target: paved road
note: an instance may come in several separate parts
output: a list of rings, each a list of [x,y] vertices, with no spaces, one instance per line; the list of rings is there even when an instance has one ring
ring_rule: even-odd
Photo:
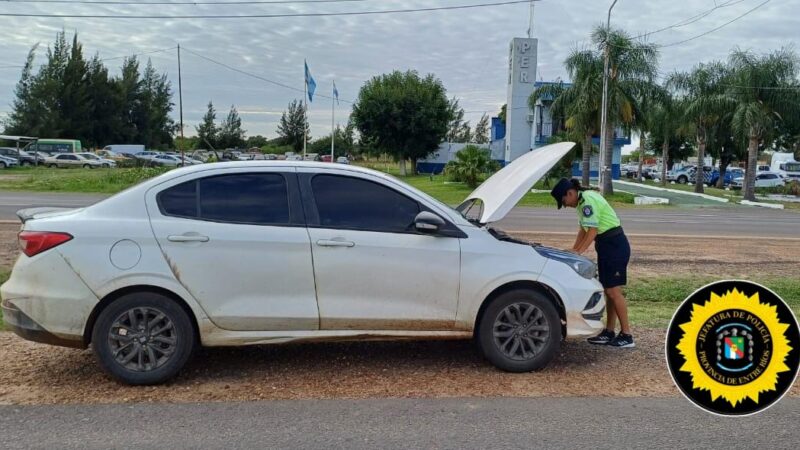
[[[628,234],[647,234],[725,236],[737,237],[748,236],[800,238],[800,215],[795,212],[748,207],[701,207],[691,209],[635,208],[619,209],[618,213]],[[550,208],[515,208],[498,226],[508,231],[529,232],[573,232],[577,229],[574,209],[560,210]],[[105,195],[8,192],[0,192],[0,220],[16,220],[16,210],[28,207],[45,206],[80,207],[89,205],[106,197]]]
[[[663,399],[547,398],[475,398],[471,399],[412,399],[326,400],[168,405],[150,404],[126,405],[0,407],[1,446],[17,448],[141,448],[281,448],[367,449],[382,448],[564,448],[568,449],[583,448],[795,448],[800,440],[800,398],[785,399],[765,413],[745,418],[721,418],[699,410],[682,398]]]

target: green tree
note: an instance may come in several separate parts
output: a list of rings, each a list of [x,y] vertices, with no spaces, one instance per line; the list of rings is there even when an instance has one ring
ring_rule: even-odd
[[[232,105],[227,117],[223,121],[218,132],[218,140],[220,148],[239,148],[245,145],[245,131],[242,127],[242,122],[240,117],[236,108]]]
[[[421,78],[416,71],[395,72],[372,78],[361,89],[353,108],[352,117],[363,141],[375,148],[392,156],[400,163],[401,174],[406,175],[406,161],[410,159],[412,163],[412,170],[416,171],[416,160],[425,157],[437,148],[444,139],[451,121],[451,106],[442,83],[431,74]]]
[[[644,141],[646,150],[656,154],[660,151],[662,158],[662,172],[660,177],[662,185],[666,185],[666,173],[680,145],[680,137],[685,129],[683,125],[683,113],[680,103],[676,102],[667,90],[664,90],[661,97],[645,112],[648,116],[649,128],[650,133]]]
[[[304,144],[303,140],[305,135],[308,143],[311,140],[310,129],[304,109],[303,103],[297,100],[295,100],[288,105],[288,109],[283,112],[277,129],[277,135],[282,139],[282,144],[292,146],[295,152],[302,152]]]
[[[488,115],[484,113],[476,125],[473,135],[473,141],[478,144],[486,144],[490,142],[490,132],[489,119]]]
[[[507,104],[503,104],[498,115],[498,117],[502,122],[504,124],[506,123],[507,113]]]
[[[33,64],[35,57],[35,53],[39,45],[37,42],[29,51],[27,55],[20,79],[17,84],[14,91],[15,97],[12,105],[12,109],[7,120],[4,125],[7,134],[16,135],[24,135],[28,134],[38,136],[41,127],[42,113],[41,106],[35,97],[34,91],[37,78],[33,71]]]
[[[339,127],[336,127],[334,134],[334,146],[335,156],[344,156],[353,152],[353,144],[346,134],[346,130]],[[309,146],[309,151],[314,153],[323,154],[330,154],[331,146],[331,135],[329,134],[312,142]]]
[[[213,102],[209,101],[206,112],[202,119],[202,122],[197,126],[195,128],[199,142],[200,148],[218,149],[218,129],[216,123],[216,111],[213,105]]]
[[[251,136],[247,138],[245,144],[247,148],[256,148],[254,147],[260,148],[268,144],[268,139],[260,134],[255,136]]]
[[[483,177],[498,169],[497,162],[492,160],[490,154],[489,150],[473,145],[468,145],[456,153],[456,158],[447,164],[445,170],[446,174],[454,181],[466,183],[470,188],[476,188]]]
[[[698,167],[702,167],[706,152],[708,134],[720,119],[726,108],[731,105],[724,93],[724,82],[728,72],[725,66],[718,62],[696,65],[690,72],[678,72],[670,76],[666,83],[682,98],[684,106],[684,117],[692,123],[697,146]],[[700,193],[704,192],[704,180],[702,176],[696,176],[695,192]]]
[[[576,140],[580,143],[582,158],[581,166],[582,176],[582,185],[589,187],[591,154],[593,149],[592,138],[600,128],[599,123],[600,100],[602,93],[602,71],[603,63],[598,54],[589,50],[576,50],[572,51],[565,61],[565,65],[573,83],[568,86],[562,82],[550,84],[545,84],[536,89],[529,100],[530,107],[533,109],[538,101],[550,105],[551,117],[563,119],[565,127],[578,135]]]
[[[642,93],[651,86],[657,74],[658,60],[657,47],[653,44],[635,41],[629,34],[622,30],[610,29],[599,26],[592,32],[592,40],[600,51],[607,55],[609,62],[608,89],[607,103],[608,107],[608,118],[606,130],[606,147],[601,165],[610,168],[612,164],[614,131],[617,126],[631,126],[637,117],[643,117],[636,99],[642,97]],[[614,193],[610,176],[604,177],[601,191],[605,194]]]
[[[448,109],[450,120],[448,126],[448,131],[445,139],[449,142],[462,142],[462,137],[464,137],[464,117],[465,113],[464,109],[460,107],[459,100],[454,97],[449,100]]]
[[[748,145],[744,192],[743,197],[748,200],[755,201],[755,179],[759,145],[767,145],[775,138],[776,124],[782,121],[784,117],[796,117],[800,108],[800,84],[797,80],[798,68],[798,57],[791,49],[782,49],[761,57],[748,51],[735,50],[729,58],[733,73],[728,91],[735,104],[732,117],[732,128],[739,136],[747,138]]]

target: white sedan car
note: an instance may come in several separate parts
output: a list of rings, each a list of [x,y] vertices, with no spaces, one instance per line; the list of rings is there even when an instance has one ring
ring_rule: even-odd
[[[312,162],[258,161],[209,164],[176,169],[84,209],[35,208],[18,212],[23,224],[19,237],[22,252],[8,281],[0,287],[5,326],[28,340],[82,348],[91,345],[102,369],[130,385],[160,383],[178,373],[198,346],[228,346],[326,340],[392,338],[474,339],[487,359],[502,370],[518,372],[540,369],[557,355],[563,337],[591,335],[601,329],[605,302],[594,264],[586,258],[545,246],[516,240],[489,225],[507,214],[521,198],[575,144],[559,143],[528,153],[484,182],[457,210],[451,208],[391,176],[359,167]]]
[[[786,181],[778,174],[773,172],[757,172],[754,186],[757,188],[784,186]],[[744,184],[744,177],[740,176],[734,178],[731,183],[731,187],[734,189],[742,189]]]

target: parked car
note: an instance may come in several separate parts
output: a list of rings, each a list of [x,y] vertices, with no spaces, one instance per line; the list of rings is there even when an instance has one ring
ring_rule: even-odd
[[[150,160],[163,153],[155,151],[143,151],[141,152],[135,153],[134,156],[139,159]]]
[[[502,219],[532,186],[575,145],[566,141],[525,154],[485,181],[455,210],[393,177],[361,167],[305,162],[230,162],[173,170],[84,209],[36,208],[17,212],[23,223],[19,238],[23,250],[8,280],[0,289],[5,326],[28,340],[84,348],[91,344],[101,366],[116,378],[130,384],[153,384],[170,379],[184,366],[197,347],[353,339],[402,338],[474,339],[485,357],[500,369],[520,373],[545,367],[559,352],[563,337],[592,335],[603,328],[604,295],[593,262],[576,254],[512,238],[490,225]],[[342,273],[359,275],[342,283]]]
[[[80,167],[92,169],[103,167],[103,163],[98,160],[89,159],[78,154],[72,153],[65,153],[49,157],[45,160],[45,164],[49,167],[56,168],[58,167],[63,168]]]
[[[341,156],[336,159],[336,161],[337,163],[342,164],[350,164],[350,162],[348,158],[344,156]]]
[[[117,162],[125,161],[132,158],[132,154],[121,152],[116,152],[111,150],[107,150],[98,150],[95,154],[103,159],[110,160]]]
[[[105,146],[102,150],[103,151],[115,153],[127,153],[134,154],[143,152],[146,150],[145,145],[137,144],[114,144]]]
[[[674,169],[667,172],[667,181],[674,181],[680,184],[685,184],[689,182],[689,175],[694,172],[695,166],[684,166],[678,169]]]
[[[4,169],[10,167],[15,167],[19,166],[19,164],[18,160],[12,157],[1,155],[0,156],[0,169]]]
[[[321,156],[317,153],[307,153],[303,158],[302,156],[302,160],[309,161],[321,161]]]
[[[0,147],[0,155],[12,158],[16,160],[20,166],[26,167],[44,163],[45,158],[38,155],[33,155],[26,152],[25,151],[10,147]]]
[[[710,186],[711,182],[715,175],[715,169],[710,166],[703,166],[703,183]],[[688,181],[692,184],[696,183],[696,168],[692,168],[688,173]],[[717,171],[715,176],[719,177],[719,173]]]
[[[322,155],[320,159],[323,162],[329,162],[327,163],[333,162],[333,158],[331,155],[327,154],[326,155]]]
[[[785,181],[779,174],[771,172],[758,172],[756,176],[755,183],[756,188],[768,187],[785,186]],[[730,186],[734,189],[742,189],[744,184],[744,176],[734,178]]]
[[[87,152],[78,153],[76,154],[80,156],[89,160],[97,161],[101,163],[101,167],[108,168],[113,168],[117,166],[116,161],[110,159],[102,158],[96,154]]]
[[[727,167],[724,178],[723,185],[726,186],[730,185],[733,180],[738,177],[744,177],[744,170],[740,168],[736,167]],[[715,185],[718,183],[720,176],[718,169],[715,168],[710,181],[710,185]]]

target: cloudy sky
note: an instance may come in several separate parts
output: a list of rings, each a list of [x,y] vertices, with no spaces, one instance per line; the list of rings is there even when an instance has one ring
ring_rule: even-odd
[[[329,94],[334,78],[343,101],[355,99],[362,83],[370,77],[397,69],[433,73],[441,78],[450,95],[458,97],[473,125],[484,111],[494,116],[505,101],[508,41],[527,34],[529,6],[525,3],[469,9],[380,15],[227,19],[136,19],[0,17],[4,34],[0,48],[0,114],[8,113],[20,68],[29,49],[38,42],[47,47],[58,31],[77,32],[87,54],[109,58],[170,48],[179,43],[186,49],[182,58],[184,113],[187,134],[192,134],[210,99],[218,107],[220,120],[232,104],[237,106],[249,135],[274,136],[277,121],[289,102],[302,97],[302,93],[236,72],[202,58],[198,54],[240,70],[302,90],[303,84],[303,58],[307,59],[320,93]],[[723,59],[735,47],[761,52],[796,44],[800,34],[797,22],[798,0],[619,0],[612,15],[612,25],[638,34],[680,25],[648,36],[650,42],[669,45],[711,31],[707,36],[661,49],[661,72],[685,69],[700,61]],[[500,3],[504,0],[361,0],[242,5],[146,5],[147,0],[132,5],[18,2],[2,2],[0,13],[103,15],[230,15],[324,13]],[[544,0],[536,3],[534,36],[539,38],[538,79],[566,78],[562,63],[571,49],[586,45],[591,28],[603,22],[611,0]],[[330,100],[316,97],[309,110],[313,137],[330,133]],[[151,59],[159,71],[167,73],[177,92],[177,57],[174,49],[142,56]],[[345,123],[351,105],[344,101],[337,107],[337,122]],[[116,74],[122,59],[112,59],[106,63]],[[749,11],[748,15],[716,31],[712,30]],[[36,60],[42,62],[45,53],[42,47]]]

